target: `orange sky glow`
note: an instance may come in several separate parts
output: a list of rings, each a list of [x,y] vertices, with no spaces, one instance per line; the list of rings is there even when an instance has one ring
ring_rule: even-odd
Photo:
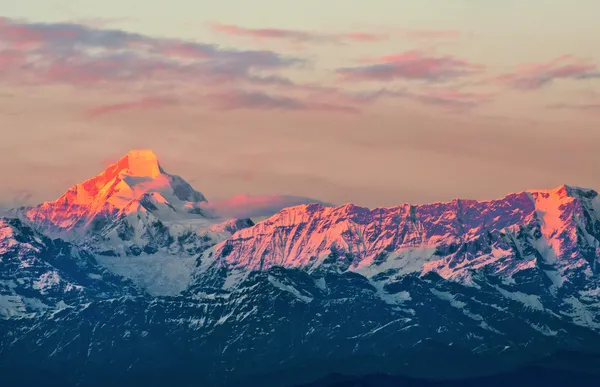
[[[431,0],[401,5],[384,0],[357,3],[341,15],[333,3],[304,19],[313,1],[286,3],[291,11],[284,13],[268,0],[257,0],[255,10],[237,14],[229,0],[209,8],[198,21],[186,15],[200,5],[186,0],[172,1],[169,20],[160,17],[167,10],[151,4],[135,12],[140,3],[135,0],[102,3],[59,1],[52,8],[40,2],[38,7],[0,4],[0,175],[0,207],[54,200],[71,186],[100,173],[110,161],[116,161],[132,149],[153,149],[168,173],[180,175],[211,201],[225,201],[253,195],[293,195],[338,204],[352,202],[370,207],[449,200],[456,198],[491,199],[522,190],[551,188],[564,184],[599,189],[600,141],[600,29],[590,16],[600,9],[599,3],[584,0],[576,8],[558,0],[549,1],[541,16],[533,6],[514,2],[484,8],[462,0],[452,6]],[[388,7],[397,7],[397,19],[386,15]],[[500,21],[501,16],[512,18],[513,28]]]

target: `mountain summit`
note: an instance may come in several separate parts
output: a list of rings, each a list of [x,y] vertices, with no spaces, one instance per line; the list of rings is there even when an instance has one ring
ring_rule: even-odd
[[[116,164],[123,170],[127,170],[131,176],[136,176],[143,177],[148,176],[154,178],[163,173],[164,173],[159,164],[156,154],[151,150],[132,150]]]
[[[67,231],[93,228],[126,214],[142,211],[159,212],[163,215],[184,214],[200,214],[199,203],[206,202],[204,195],[196,191],[181,177],[166,173],[161,167],[155,153],[150,150],[133,150],[98,175],[72,187],[64,194],[56,200],[43,203],[35,207],[20,209],[26,219],[47,231]]]
[[[203,194],[195,190],[181,177],[169,174],[163,170],[155,153],[150,150],[132,150],[115,163],[109,166],[100,174],[72,187],[55,201],[49,201],[34,207],[24,207],[17,210],[18,216],[36,231],[66,240],[96,255],[98,261],[116,273],[133,280],[136,284],[155,294],[175,294],[184,290],[188,282],[195,255],[230,236],[239,229],[254,225],[249,219],[221,219],[201,205],[207,202]]]

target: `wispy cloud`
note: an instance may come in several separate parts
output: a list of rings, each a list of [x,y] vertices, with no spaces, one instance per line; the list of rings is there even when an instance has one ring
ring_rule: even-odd
[[[70,20],[71,23],[81,25],[85,25],[96,28],[104,28],[110,25],[125,23],[133,23],[137,22],[137,19],[129,17],[118,17],[114,18],[98,17],[91,17],[89,18],[79,18]]]
[[[489,93],[483,93],[467,92],[451,89],[441,89],[439,90],[428,90],[418,93],[409,93],[406,97],[428,105],[432,105],[454,109],[468,109],[476,107],[489,102],[493,99],[493,95]]]
[[[425,105],[441,107],[448,110],[461,111],[474,108],[493,100],[494,95],[490,93],[485,93],[467,92],[452,88],[429,88],[418,91],[384,89],[375,91],[356,93],[355,98],[364,101],[374,101],[383,98],[405,99],[414,101]]]
[[[263,92],[236,90],[229,90],[224,92],[208,94],[206,97],[210,105],[217,109],[227,110],[248,109],[277,110],[285,110],[300,111],[304,110],[337,112],[344,113],[358,113],[359,111],[356,107],[347,105],[339,105],[312,99],[304,99],[285,96],[268,94]]]
[[[327,33],[323,32],[272,28],[249,28],[233,25],[214,23],[211,26],[212,30],[229,36],[240,37],[249,37],[259,39],[285,40],[300,43],[312,42],[313,43],[332,43],[337,44],[355,42],[372,42],[381,41],[387,39],[386,35],[363,32],[359,31],[342,33]]]
[[[305,60],[268,50],[248,50],[225,48],[218,45],[178,39],[155,37],[117,29],[102,28],[102,22],[96,25],[71,23],[45,23],[22,21],[0,17],[0,82],[24,85],[68,84],[77,87],[103,87],[124,92],[124,101],[111,101],[85,112],[89,119],[125,110],[157,109],[178,104],[191,106],[197,104],[220,110],[238,110],[243,109],[293,111],[313,111],[356,114],[369,104],[383,97],[408,99],[427,105],[458,109],[474,107],[487,101],[486,96],[448,88],[406,92],[392,91],[364,93],[360,96],[338,85],[299,83],[287,77],[285,71],[294,68],[304,68]],[[484,66],[453,56],[433,55],[418,51],[408,51],[403,53],[366,60],[358,66],[338,69],[335,73],[341,80],[364,81],[420,80],[428,82],[443,82],[475,74],[484,70]],[[302,42],[321,42],[338,43],[382,40],[386,36],[363,32],[331,33],[282,29],[252,29],[229,25],[216,24],[212,27],[225,34]],[[458,32],[447,30],[405,30],[405,35],[424,39],[451,38],[457,36]],[[167,91],[176,98],[155,97]],[[143,91],[143,95],[128,92]],[[192,92],[188,85],[196,85]]]
[[[15,190],[9,191],[7,197],[0,197],[0,217],[16,217],[16,216],[12,209],[22,206],[27,205],[31,205],[33,196],[32,192],[27,190],[21,189],[19,190]]]
[[[221,82],[242,81],[252,83],[282,82],[283,78],[262,72],[273,71],[303,64],[301,59],[284,56],[272,51],[227,49],[216,45],[172,39],[158,38],[115,29],[102,29],[73,23],[44,23],[22,22],[0,17],[0,73],[12,75],[8,80],[35,83],[49,83],[56,82],[76,84],[100,83],[114,81],[141,81],[156,80],[208,82]]]
[[[11,49],[7,49],[3,50],[0,50],[0,69],[3,69],[5,71],[12,69],[16,69],[25,64],[26,59],[26,55],[19,50]]]
[[[556,80],[561,79],[582,80],[596,78],[600,78],[600,70],[597,64],[587,60],[576,58],[570,55],[564,55],[545,63],[528,63],[520,65],[513,73],[503,74],[497,77],[497,81],[516,89],[527,90],[532,90],[539,89],[550,84]]]
[[[475,74],[483,71],[485,67],[453,56],[429,56],[417,51],[408,51],[400,54],[387,56],[368,61],[375,63],[362,66],[342,68],[338,69],[337,73],[342,80],[365,81],[389,81],[397,79],[422,80],[433,82],[448,80]]]
[[[318,200],[304,197],[283,195],[252,195],[240,194],[224,200],[218,201],[211,201],[200,204],[205,208],[210,209],[223,218],[247,218],[271,216],[284,208],[305,204],[318,203],[326,205],[331,205]]]
[[[441,39],[455,39],[460,38],[464,34],[457,30],[441,30],[429,29],[431,30],[423,29],[403,29],[402,32],[404,36],[414,39],[426,40]]]
[[[600,113],[600,102],[595,103],[591,103],[573,104],[552,104],[547,106],[548,109],[555,110],[573,110],[591,112],[596,113]]]
[[[88,117],[92,118],[120,111],[131,110],[137,110],[156,109],[177,104],[179,102],[175,99],[169,98],[146,98],[140,100],[109,104],[102,105],[89,110],[87,113]]]

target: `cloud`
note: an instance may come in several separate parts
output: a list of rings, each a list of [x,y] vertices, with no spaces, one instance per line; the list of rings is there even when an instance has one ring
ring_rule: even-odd
[[[286,40],[298,43],[305,43],[309,42],[316,43],[329,43],[338,44],[356,42],[374,42],[386,39],[385,35],[362,32],[336,33],[329,33],[309,31],[285,29],[265,28],[258,29],[248,28],[232,25],[213,23],[211,26],[212,30],[229,36],[238,37],[248,37],[260,39],[265,39]]]
[[[99,28],[106,27],[112,24],[130,23],[134,23],[138,21],[137,19],[129,17],[115,17],[111,18],[101,17],[90,17],[88,18],[82,18],[72,19],[71,22],[75,24],[83,25],[87,25],[87,26]]]
[[[554,59],[547,63],[530,63],[519,65],[515,72],[501,75],[496,78],[496,80],[514,89],[529,90],[539,89],[550,84],[557,79],[583,80],[587,79],[600,78],[600,70],[597,65],[585,60],[576,58],[570,55],[564,55]]]
[[[332,205],[313,199],[304,197],[283,195],[252,195],[241,194],[219,201],[213,201],[205,203],[201,203],[202,207],[213,211],[218,215],[224,218],[245,218],[268,217],[278,212],[283,208],[312,203],[318,203],[329,206]]]
[[[424,30],[408,29],[403,30],[403,34],[407,37],[414,39],[428,40],[437,39],[454,39],[458,38],[462,36],[462,32],[455,30]]]
[[[408,51],[400,54],[387,56],[373,60],[376,63],[363,66],[337,69],[337,73],[342,80],[365,81],[389,81],[397,79],[422,80],[433,82],[444,81],[475,74],[480,72],[484,69],[483,65],[468,62],[468,61],[451,56],[428,56],[418,51]]]
[[[554,104],[546,106],[548,109],[565,110],[574,110],[590,112],[596,113],[600,113],[600,103],[589,103],[585,104]]]
[[[359,111],[356,107],[345,105],[340,105],[323,102],[316,100],[309,100],[277,95],[273,95],[261,92],[251,92],[239,90],[232,90],[224,92],[208,94],[206,97],[209,104],[218,109],[226,110],[247,109],[278,110],[307,111],[325,111],[345,113],[358,113]]]
[[[26,56],[18,50],[12,50],[9,49],[0,51],[0,68],[4,69],[17,68],[25,63]]]
[[[89,110],[86,115],[91,118],[120,111],[129,110],[137,110],[156,109],[177,104],[177,100],[169,98],[146,98],[141,100],[102,105]]]
[[[415,99],[424,104],[453,108],[472,108],[488,102],[492,100],[492,95],[488,93],[483,93],[463,92],[451,89],[444,90],[436,90],[415,94],[410,95],[409,98]]]
[[[238,89],[227,89],[222,91],[209,92],[202,95],[190,95],[184,99],[171,97],[148,97],[135,100],[101,105],[88,110],[85,115],[89,118],[93,118],[122,111],[133,110],[153,110],[177,105],[186,106],[194,106],[201,105],[213,109],[226,111],[237,110],[268,110],[291,111],[315,111],[350,114],[360,114],[360,109],[353,105],[362,101],[350,98],[343,92],[315,89],[313,93],[307,96],[299,96],[295,97],[285,96],[258,91],[249,91]],[[304,89],[299,85],[296,91],[311,91],[311,88]]]
[[[234,110],[245,109],[313,112],[359,113],[365,103],[376,101],[386,93],[380,93],[378,98],[358,98],[350,92],[334,86],[298,83],[286,77],[285,70],[304,68],[305,60],[268,50],[247,50],[227,48],[218,45],[179,39],[160,38],[112,28],[104,28],[104,23],[40,23],[0,17],[0,83],[19,86],[26,85],[66,84],[76,87],[104,88],[121,93],[125,101],[110,100],[85,112],[89,119],[121,111],[154,109],[183,104],[190,105],[206,103],[206,106],[221,110]],[[431,56],[416,50],[371,60],[361,66],[339,69],[335,72],[341,79],[390,81],[396,79],[423,80],[431,82],[445,81],[480,72],[484,67],[452,56]],[[280,29],[252,29],[229,25],[216,24],[212,27],[225,34],[272,39],[281,39],[299,42],[342,43],[383,40],[386,36],[362,32],[333,33]],[[479,96],[447,91],[402,92],[401,97],[425,104],[453,108],[477,105]],[[455,36],[455,30],[405,30],[406,34],[415,38],[432,39]],[[400,97],[398,92],[387,92],[387,97]],[[156,97],[167,93],[177,98]]]
[[[367,102],[372,102],[384,98],[403,99],[415,101],[424,105],[435,106],[448,110],[462,111],[474,108],[493,100],[494,95],[489,93],[464,92],[454,88],[434,88],[424,89],[417,92],[408,90],[392,90],[384,88],[376,91],[361,92],[353,94],[353,98],[358,101]]]
[[[0,198],[0,217],[16,217],[15,213],[11,210],[25,205],[30,205],[33,197],[32,193],[26,190],[14,190],[9,192],[8,198]]]
[[[263,74],[264,71],[275,71],[304,64],[303,60],[278,54],[267,50],[246,50],[228,49],[212,44],[153,37],[115,29],[104,29],[72,23],[47,23],[19,22],[12,19],[0,18],[0,74],[10,74],[3,81],[37,84],[41,83],[100,84],[113,81],[117,82],[163,80],[169,81],[217,83],[222,82],[242,82],[267,84],[271,82],[281,83],[284,79],[271,74]]]

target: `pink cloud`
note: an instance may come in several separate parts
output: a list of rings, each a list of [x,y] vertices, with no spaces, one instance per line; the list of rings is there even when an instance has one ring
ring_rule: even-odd
[[[362,66],[338,69],[337,73],[342,80],[367,81],[388,81],[396,79],[401,79],[435,81],[443,81],[475,74],[483,71],[485,67],[453,56],[428,56],[418,51],[408,51],[403,53],[381,57],[374,60],[367,60],[370,64]]]
[[[175,43],[170,45],[158,48],[156,51],[163,55],[177,57],[195,59],[206,59],[210,58],[210,53],[203,49],[203,48],[193,44],[185,43]]]
[[[515,89],[530,90],[538,89],[549,84],[558,79],[584,80],[585,79],[600,78],[600,70],[597,65],[585,60],[576,58],[570,55],[564,55],[554,59],[547,63],[528,63],[518,66],[515,72],[501,75],[496,78],[496,80]]]
[[[175,104],[177,102],[172,99],[167,99],[149,98],[140,100],[99,106],[88,111],[87,115],[91,118],[116,112],[120,111],[136,109],[137,110],[156,109]]]
[[[330,205],[314,199],[304,197],[283,195],[252,195],[240,194],[220,201],[211,201],[201,204],[202,207],[213,211],[218,215],[224,218],[246,218],[270,216],[285,208],[304,204],[317,203]]]
[[[347,40],[359,42],[375,42],[385,40],[387,37],[384,35],[375,34],[362,32],[352,32],[348,33],[340,34],[339,37],[343,40]]]
[[[297,30],[268,28],[255,29],[242,27],[238,26],[215,23],[210,26],[215,31],[229,36],[240,37],[249,37],[261,39],[271,39],[290,40],[296,42],[340,43],[349,42],[372,42],[384,40],[386,38],[384,35],[362,32],[336,33],[328,33]]]
[[[404,30],[404,35],[410,38],[417,39],[423,39],[427,40],[432,39],[454,39],[458,38],[462,36],[462,32],[455,30],[418,30]]]
[[[67,39],[71,39],[75,38],[77,34],[75,29],[68,28],[64,26],[48,29],[29,28],[28,24],[21,24],[15,23],[9,19],[0,17],[0,29],[1,41],[10,45],[16,48],[30,48],[50,40]]]
[[[249,50],[227,49],[217,45],[174,39],[159,38],[113,29],[105,29],[70,23],[37,23],[16,21],[12,19],[0,18],[0,76],[1,80],[14,83],[26,81],[32,83],[100,84],[116,80],[120,86],[129,81],[144,81],[161,80],[203,83],[225,82],[268,83],[272,81],[281,82],[281,78],[272,74],[264,75],[263,71],[276,71],[304,64],[302,59],[285,56],[269,50]],[[2,76],[11,72],[11,77]],[[14,76],[17,71],[21,76]]]
[[[259,92],[252,92],[237,90],[232,90],[224,92],[208,94],[206,97],[209,104],[218,109],[226,110],[249,109],[279,110],[302,111],[324,111],[346,113],[359,113],[359,111],[355,106],[333,104],[312,99],[302,99],[285,96],[275,95]]]
[[[216,45],[178,39],[159,38],[124,31],[70,23],[33,23],[0,18],[0,82],[22,85],[68,84],[77,87],[105,87],[110,90],[125,91],[143,83],[145,88],[160,90],[159,94],[168,88],[170,93],[178,96],[178,101],[150,98],[109,104],[96,107],[86,112],[88,117],[95,117],[120,111],[138,109],[156,109],[184,101],[189,104],[207,102],[208,106],[223,110],[246,109],[292,111],[312,111],[360,114],[361,103],[369,101],[356,99],[351,93],[333,86],[297,83],[277,72],[293,68],[301,68],[306,61],[267,50],[247,50],[229,49]],[[444,81],[478,72],[484,67],[450,56],[434,56],[415,51],[377,58],[354,68],[337,70],[341,79],[376,80],[411,79],[431,81]],[[234,26],[214,25],[224,33],[265,38],[339,43],[382,40],[383,36],[364,32],[326,33],[280,29],[250,29]],[[412,94],[403,96],[432,105],[475,105],[476,96]],[[184,86],[192,84],[204,89],[206,94],[199,99]],[[430,36],[453,35],[446,31],[435,32],[422,33]],[[241,90],[246,87],[259,90],[250,92]]]
[[[288,29],[266,28],[249,28],[226,24],[214,23],[210,25],[213,31],[234,37],[248,37],[260,39],[275,39],[288,40],[298,42],[341,43],[348,42],[376,42],[388,39],[388,34],[380,34],[357,31],[358,32],[332,33]],[[403,29],[401,34],[412,39],[454,39],[462,36],[462,32],[455,30],[433,30]]]
[[[23,53],[18,50],[4,50],[0,51],[0,70],[5,69],[12,69],[17,68],[21,66],[25,63],[26,57]]]
[[[315,36],[308,32],[279,29],[253,29],[230,25],[216,23],[211,25],[211,28],[215,31],[230,36],[248,36],[258,38],[287,39],[302,41],[314,40]]]

